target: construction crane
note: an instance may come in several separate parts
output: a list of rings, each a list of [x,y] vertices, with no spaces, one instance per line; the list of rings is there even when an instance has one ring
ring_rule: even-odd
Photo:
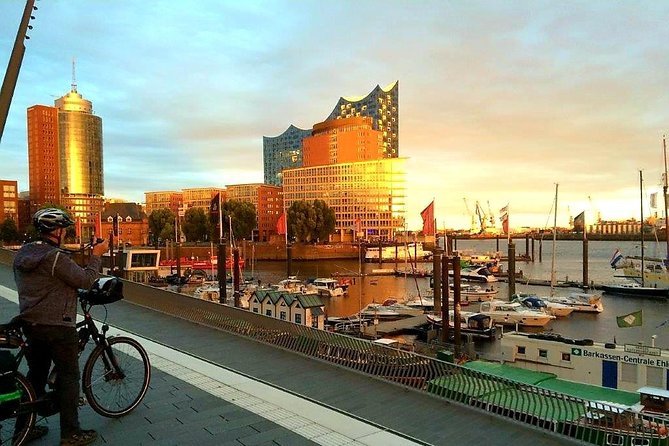
[[[496,224],[494,215],[491,208],[489,200],[487,201],[488,211],[488,218],[491,227],[494,227],[495,225]]]
[[[468,204],[466,197],[463,197],[463,199],[467,213],[470,217],[471,218],[470,231],[472,234],[476,232],[476,222],[475,224],[476,218],[476,213],[472,212]]]
[[[479,222],[480,229],[478,232],[479,234],[484,232],[487,227],[487,217],[484,210],[483,209],[480,205],[481,204],[477,201],[475,206],[476,210],[476,214],[478,218]]]
[[[596,216],[596,222],[599,223],[601,222],[601,215],[599,211],[595,207],[592,199],[590,195],[589,194],[588,198],[590,205],[591,208]]]

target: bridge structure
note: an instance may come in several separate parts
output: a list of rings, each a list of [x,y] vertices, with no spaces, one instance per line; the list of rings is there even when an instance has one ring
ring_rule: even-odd
[[[111,326],[110,334],[126,334],[139,340],[150,354],[153,374],[151,386],[144,401],[134,412],[120,419],[104,419],[85,406],[81,410],[82,426],[98,430],[102,443],[124,445],[365,445],[447,445],[456,443],[501,445],[513,440],[514,446],[578,444],[583,443],[517,415],[513,419],[470,404],[452,392],[429,384],[447,375],[459,375],[466,380],[481,379],[480,372],[466,371],[457,365],[375,344],[369,341],[321,331],[176,293],[125,281],[125,300],[98,309],[96,318],[103,319]],[[18,300],[11,270],[12,252],[0,249],[0,312],[7,321],[18,312]],[[33,444],[50,444],[58,440],[58,415],[47,419],[50,429],[49,435]],[[493,380],[492,385],[511,385]],[[531,389],[526,392],[531,397],[537,397]]]

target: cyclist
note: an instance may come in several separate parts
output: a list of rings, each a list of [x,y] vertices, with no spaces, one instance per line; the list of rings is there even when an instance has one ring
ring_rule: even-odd
[[[13,268],[19,297],[20,318],[23,323],[23,330],[28,342],[27,358],[29,369],[27,376],[36,391],[37,397],[44,396],[50,367],[53,361],[57,372],[56,376],[55,401],[60,412],[61,445],[85,445],[94,442],[97,437],[96,431],[80,429],[78,411],[79,392],[78,337],[76,330],[77,289],[90,287],[99,276],[102,254],[109,248],[106,241],[93,246],[88,266],[81,268],[61,248],[67,229],[75,223],[65,211],[55,208],[45,208],[36,212],[33,217],[33,225],[40,232],[42,240],[24,245],[15,256]],[[47,426],[37,426],[30,436],[33,440],[47,433]]]

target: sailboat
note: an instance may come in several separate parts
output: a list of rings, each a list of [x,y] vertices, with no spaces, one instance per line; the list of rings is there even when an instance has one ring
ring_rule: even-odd
[[[545,302],[548,309],[556,313],[561,313],[565,315],[571,314],[563,310],[565,310],[562,306],[566,306],[577,312],[601,313],[604,309],[599,295],[577,292],[571,293],[566,296],[556,296],[554,293],[557,282],[556,278],[557,224],[558,192],[558,184],[555,185],[554,209],[554,218],[552,247],[550,292],[550,296],[537,296],[537,298]],[[527,296],[515,295],[520,299],[527,298]]]
[[[641,195],[641,247],[640,266],[638,269],[634,263],[626,262],[623,268],[624,274],[622,277],[624,281],[618,283],[614,283],[602,286],[603,291],[610,294],[616,294],[632,296],[641,296],[650,297],[669,298],[669,276],[666,269],[661,266],[657,270],[654,266],[647,268],[646,263],[644,241],[644,230],[643,226],[644,222],[643,205],[643,172],[639,171]],[[667,205],[666,200],[667,184],[666,169],[666,144],[664,144],[665,164],[664,194],[665,196],[665,219]],[[611,264],[615,269],[615,261]]]

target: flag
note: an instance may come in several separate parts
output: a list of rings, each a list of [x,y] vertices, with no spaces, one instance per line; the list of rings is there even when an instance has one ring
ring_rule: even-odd
[[[95,226],[95,235],[98,237],[102,237],[102,230],[101,213],[97,213],[96,217]]]
[[[623,256],[619,249],[616,249],[610,261],[610,264],[612,268],[616,268],[616,266],[623,258]]]
[[[77,240],[81,240],[82,230],[82,226],[81,219],[78,215],[75,219],[75,235]]]
[[[663,327],[664,326],[668,323],[669,323],[669,319],[666,320],[655,327],[656,329],[659,328]]]
[[[637,311],[629,314],[616,317],[618,328],[627,328],[637,326],[642,326],[643,321],[642,316],[642,309]]]
[[[362,231],[362,225],[361,220],[360,218],[356,218],[355,223],[355,232],[357,233],[361,233]]]
[[[211,199],[210,206],[210,214],[217,214],[219,211],[219,209],[220,193],[218,193]]]
[[[286,234],[287,230],[286,216],[285,212],[283,213],[282,213],[277,222],[276,227],[276,231],[278,235]]]
[[[421,212],[421,216],[423,221],[423,230],[422,228],[423,235],[435,235],[434,210],[434,200]]]
[[[508,203],[507,205],[500,209],[500,217],[499,217],[502,224],[502,229],[504,234],[508,234],[509,232],[509,224],[508,207]]]
[[[584,211],[575,217],[573,223],[574,231],[581,232],[585,232],[585,220]]]
[[[655,192],[651,194],[650,195],[650,208],[656,209],[657,207],[657,198],[658,194],[659,193]]]

